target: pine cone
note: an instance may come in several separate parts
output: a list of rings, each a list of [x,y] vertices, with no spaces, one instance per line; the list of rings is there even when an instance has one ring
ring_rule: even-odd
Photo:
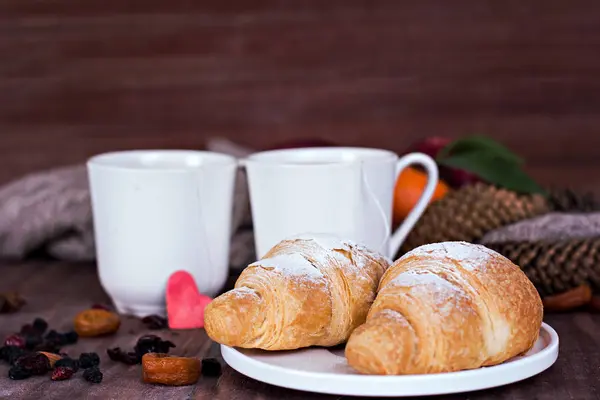
[[[521,267],[524,272],[534,284],[542,297],[549,296],[567,291],[583,284],[588,284],[595,293],[600,293],[600,237],[595,238],[576,239],[557,241],[488,243],[486,246],[500,253]]]
[[[552,210],[554,211],[567,212],[587,212],[600,211],[600,203],[592,193],[579,193],[569,189],[553,189],[549,191],[548,201]]]
[[[511,223],[543,214],[550,210],[544,197],[540,195],[520,195],[514,192],[481,183],[476,183],[448,193],[445,197],[431,204],[417,223],[407,238],[401,250],[405,252],[424,244],[446,241],[460,241],[475,242],[488,232]]]

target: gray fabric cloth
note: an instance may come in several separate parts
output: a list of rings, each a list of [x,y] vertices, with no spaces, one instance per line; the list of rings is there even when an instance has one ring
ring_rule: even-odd
[[[559,240],[600,236],[600,212],[594,213],[577,214],[563,213],[550,213],[534,218],[522,221],[497,229],[486,234],[480,241],[482,244],[491,243],[496,243],[512,241],[522,241]]]
[[[92,215],[88,179],[85,165],[73,165],[31,174],[0,187],[0,258],[21,259],[26,257],[34,251],[41,250],[58,259],[69,261],[91,261],[95,259],[95,253]],[[237,174],[232,222],[231,267],[242,268],[254,259],[254,245],[251,224],[251,217],[245,172],[241,170]],[[207,149],[242,157],[247,155],[250,151],[225,140],[215,139],[208,142]]]

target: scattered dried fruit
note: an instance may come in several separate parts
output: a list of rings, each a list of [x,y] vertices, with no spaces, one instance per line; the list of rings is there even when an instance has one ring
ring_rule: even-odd
[[[148,329],[155,330],[164,329],[168,328],[168,323],[167,319],[161,316],[157,315],[150,315],[143,318],[142,321],[148,328]]]
[[[145,335],[140,337],[135,345],[134,350],[140,358],[147,353],[168,353],[170,348],[177,347],[172,342],[163,340],[159,337],[155,335]]]
[[[65,367],[71,369],[74,373],[78,371],[80,367],[80,362],[69,357],[65,357],[55,363],[55,368],[61,367]]]
[[[29,353],[31,354],[26,354],[20,357],[15,361],[14,366],[30,372],[31,375],[42,375],[46,373],[51,369],[49,359],[44,355],[40,353]]]
[[[78,313],[74,320],[74,324],[75,330],[79,336],[86,337],[91,337],[109,334],[116,332],[120,325],[120,317],[115,313],[101,309],[89,309]]]
[[[14,366],[9,369],[8,376],[11,380],[20,380],[29,378],[33,374],[29,371],[20,367]]]
[[[51,368],[54,368],[57,361],[61,360],[62,358],[62,356],[58,354],[47,352],[41,351],[38,353],[42,354],[48,358],[50,365]]]
[[[169,356],[168,354],[154,353],[147,353],[142,358],[142,374],[144,382],[174,386],[179,386],[195,384],[199,380],[201,369],[201,364],[199,360],[195,358]]]
[[[102,373],[96,365],[95,367],[87,368],[83,373],[83,378],[87,381],[97,384],[101,382],[103,378],[103,374]]]
[[[221,365],[219,361],[215,358],[206,358],[202,360],[202,367],[201,369],[202,375],[210,377],[217,377],[221,375],[222,371]]]
[[[75,371],[68,367],[57,367],[53,370],[51,378],[54,381],[66,380],[71,378],[74,375]]]
[[[134,352],[124,352],[121,348],[117,347],[111,349],[107,349],[107,353],[109,357],[112,361],[121,362],[127,365],[133,365],[141,363],[141,358]]]
[[[18,311],[22,306],[26,304],[25,300],[16,292],[9,292],[7,293],[0,293],[0,313],[12,313]]]
[[[92,352],[90,353],[81,353],[80,357],[79,358],[79,364],[81,368],[86,369],[93,367],[97,367],[100,363],[100,359],[97,353]]]

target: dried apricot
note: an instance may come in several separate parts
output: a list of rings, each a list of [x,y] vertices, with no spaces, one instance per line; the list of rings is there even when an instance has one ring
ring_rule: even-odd
[[[98,309],[89,309],[78,313],[74,320],[74,329],[79,336],[86,337],[90,337],[104,335],[113,333],[117,331],[120,325],[120,319],[118,314],[106,310]]]
[[[201,363],[199,359],[193,358],[172,356],[162,353],[148,353],[143,355],[142,360],[142,371],[143,381],[147,383],[152,383],[173,386],[191,385],[197,382],[200,376],[201,370]]]
[[[38,353],[45,355],[48,359],[50,363],[50,367],[53,368],[54,368],[55,363],[63,357],[58,354],[41,351]]]

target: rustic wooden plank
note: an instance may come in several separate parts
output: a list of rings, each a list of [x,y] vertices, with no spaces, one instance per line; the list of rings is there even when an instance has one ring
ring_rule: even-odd
[[[129,367],[114,363],[107,359],[103,350],[113,346],[132,347],[138,337],[146,331],[138,319],[125,317],[121,328],[116,335],[98,339],[83,339],[73,346],[65,347],[65,351],[76,356],[83,351],[97,351],[102,357],[101,366],[105,376],[102,385],[91,385],[81,379],[80,374],[67,382],[50,382],[48,375],[18,382],[7,380],[5,364],[0,366],[0,398],[31,399],[37,398],[54,399],[101,399],[154,399],[177,398],[212,399],[301,399],[305,398],[328,399],[341,398],[334,396],[321,396],[269,386],[245,377],[225,365],[221,378],[202,378],[197,385],[179,388],[170,388],[145,384],[140,381],[140,366]],[[540,375],[514,385],[467,394],[444,397],[450,399],[504,399],[527,400],[534,398],[542,400],[565,399],[596,399],[600,390],[597,373],[600,368],[600,337],[596,334],[600,328],[600,314],[579,313],[549,314],[544,317],[557,331],[561,339],[561,347],[558,361],[552,368]],[[98,281],[94,265],[34,261],[23,263],[0,263],[0,291],[18,288],[30,301],[19,313],[1,316],[0,337],[4,337],[38,315],[47,318],[53,328],[65,330],[70,328],[72,315],[94,303],[108,301]],[[206,356],[220,357],[218,346],[210,342],[202,330],[184,331],[159,331],[158,334],[175,342],[177,346],[172,353],[199,357]]]

